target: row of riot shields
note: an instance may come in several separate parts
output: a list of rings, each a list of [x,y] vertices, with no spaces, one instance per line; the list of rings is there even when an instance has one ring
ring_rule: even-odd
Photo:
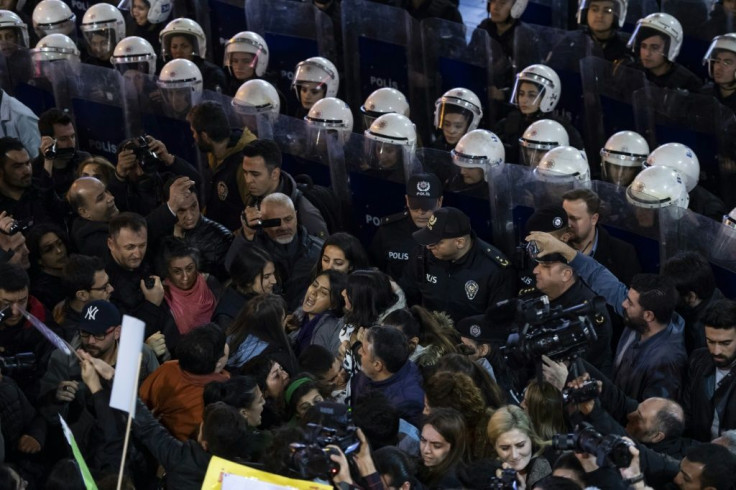
[[[343,228],[353,232],[368,244],[383,216],[403,211],[407,177],[418,172],[433,172],[444,182],[451,182],[459,172],[449,153],[430,149],[414,149],[378,142],[358,133],[347,134],[316,128],[299,119],[283,116],[272,118],[262,115],[257,118],[245,117],[233,111],[230,97],[206,91],[202,98],[219,102],[225,108],[233,127],[247,127],[259,136],[273,138],[283,150],[283,168],[293,176],[306,175],[314,184],[330,188],[340,208]],[[178,101],[169,94],[161,94],[153,80],[91,66],[58,62],[46,67],[42,77],[33,78],[24,85],[52,97],[56,107],[69,109],[75,117],[80,146],[115,162],[118,144],[125,138],[148,134],[163,141],[171,152],[198,166],[203,173],[207,171],[184,116],[193,101]],[[625,189],[594,180],[589,186],[599,194],[604,204],[601,221],[613,235],[634,244],[644,269],[653,272],[668,258],[680,251],[696,250],[706,255],[716,270],[719,286],[727,293],[736,293],[736,232],[718,223],[688,211],[674,210],[653,211],[630,206],[625,197]],[[469,216],[474,229],[480,237],[495,244],[511,257],[525,234],[525,223],[535,208],[559,201],[562,194],[574,185],[542,180],[529,168],[512,164],[505,164],[490,170],[486,177],[489,197],[446,191],[444,203],[464,210]],[[178,112],[172,106],[179,102],[183,105]],[[705,124],[697,118],[693,123]]]

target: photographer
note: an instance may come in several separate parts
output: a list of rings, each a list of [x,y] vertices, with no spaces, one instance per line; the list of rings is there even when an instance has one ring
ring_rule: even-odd
[[[25,237],[17,229],[17,222],[7,212],[3,211],[0,214],[0,263],[9,263],[18,265],[24,269],[30,268],[29,251],[27,247]]]
[[[115,173],[115,177],[109,184],[109,190],[115,198],[116,204],[121,211],[132,211],[146,216],[165,200],[164,184],[171,176],[186,176],[197,183],[201,181],[200,175],[192,165],[181,158],[170,154],[164,143],[147,135],[123,141],[118,147],[118,156]]]
[[[619,342],[614,359],[613,380],[630,397],[641,400],[654,396],[677,399],[682,385],[682,379],[687,361],[683,337],[684,321],[674,310],[677,303],[677,292],[673,283],[669,278],[652,274],[639,274],[634,277],[630,288],[619,282],[611,272],[593,259],[576,251],[568,245],[546,233],[532,232],[526,238],[527,242],[534,241],[540,255],[559,253],[590,287],[595,292],[602,295],[618,314],[622,315],[627,326]]]

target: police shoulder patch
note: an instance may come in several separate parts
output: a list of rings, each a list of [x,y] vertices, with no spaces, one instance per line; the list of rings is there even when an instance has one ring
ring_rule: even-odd
[[[506,256],[498,249],[491,245],[486,244],[483,248],[483,252],[501,267],[505,268],[510,266],[510,263]]]

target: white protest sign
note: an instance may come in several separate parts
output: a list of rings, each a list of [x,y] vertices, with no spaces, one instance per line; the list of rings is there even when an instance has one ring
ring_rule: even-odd
[[[135,401],[137,397],[140,356],[144,339],[145,329],[145,323],[138,319],[124,314],[122,324],[121,337],[119,342],[115,374],[109,406],[130,413],[134,418],[135,412]]]

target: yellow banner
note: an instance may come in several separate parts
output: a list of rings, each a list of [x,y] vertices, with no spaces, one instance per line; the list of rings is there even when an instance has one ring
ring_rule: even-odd
[[[214,456],[211,459],[202,487],[203,490],[229,490],[238,488],[259,489],[286,489],[309,490],[331,490],[333,486],[302,480],[289,478],[259,470]]]

